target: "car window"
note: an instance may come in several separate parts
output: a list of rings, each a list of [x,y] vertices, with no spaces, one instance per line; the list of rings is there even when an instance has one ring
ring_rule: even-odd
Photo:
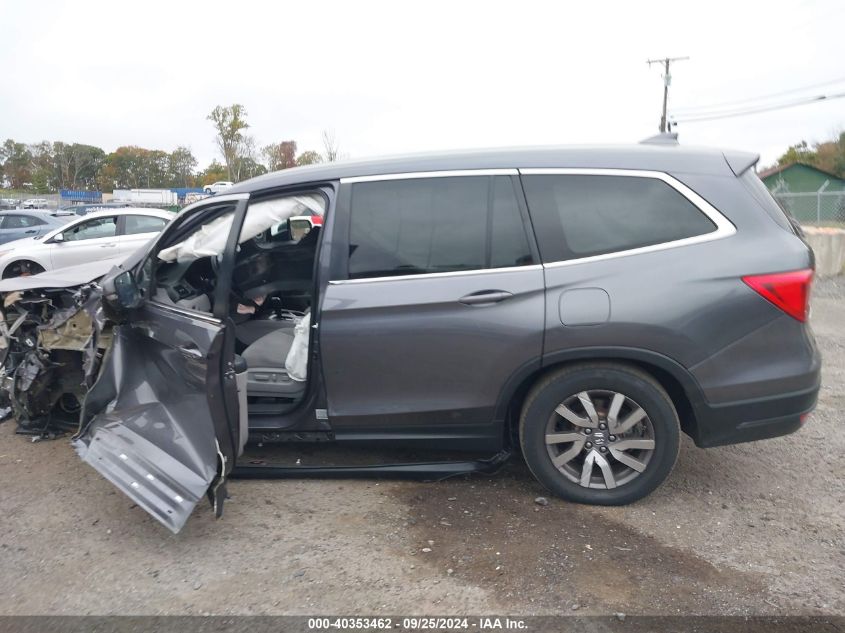
[[[156,217],[140,215],[125,215],[125,227],[124,234],[129,235],[160,232],[164,227],[166,223],[165,219]]]
[[[490,255],[490,267],[495,268],[509,267],[532,264],[533,260],[526,231],[526,227],[519,210],[514,184],[511,178],[505,177],[495,177],[493,187],[493,197],[490,215],[491,238]]]
[[[523,185],[543,261],[550,262],[610,253],[679,240],[712,232],[717,227],[700,209],[670,185],[656,178],[604,175],[573,175],[523,175]]]
[[[360,278],[472,270],[531,263],[531,256],[510,179],[505,177],[467,176],[390,180],[353,184],[350,217],[350,252],[348,264],[350,278]]]
[[[64,241],[76,241],[100,238],[112,237],[116,235],[116,217],[100,217],[80,223],[74,227],[63,232]]]
[[[39,225],[45,223],[41,220],[33,216],[15,215],[6,215],[3,220],[2,228],[7,229],[13,229],[26,228]]]

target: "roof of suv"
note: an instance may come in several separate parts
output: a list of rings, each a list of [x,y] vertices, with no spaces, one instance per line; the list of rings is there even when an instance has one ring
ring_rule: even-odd
[[[717,175],[738,175],[756,163],[759,157],[754,153],[662,143],[646,143],[637,145],[597,146],[573,146],[487,149],[418,154],[328,163],[288,169],[267,174],[237,184],[225,193],[248,192],[294,184],[351,177],[433,171],[514,168],[592,168],[645,170],[675,173],[693,173]]]

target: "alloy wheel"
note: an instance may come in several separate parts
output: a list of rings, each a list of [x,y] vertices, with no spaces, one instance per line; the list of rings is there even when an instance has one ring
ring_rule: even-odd
[[[608,390],[595,389],[582,391],[568,397],[555,408],[546,425],[545,442],[553,466],[571,481],[585,488],[613,489],[631,482],[645,471],[653,455],[656,444],[653,425],[645,409],[624,394]]]

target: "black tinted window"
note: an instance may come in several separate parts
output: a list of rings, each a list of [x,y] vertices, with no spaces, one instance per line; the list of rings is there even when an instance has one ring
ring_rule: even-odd
[[[353,184],[352,188],[349,272],[351,278],[458,271],[503,266],[512,266],[531,263],[531,256],[510,179],[503,177],[470,176],[414,179]]]
[[[491,247],[490,251],[491,259],[490,264],[492,268],[508,267],[531,264],[533,262],[525,227],[518,207],[516,195],[512,180],[506,176],[494,178],[491,217]]]
[[[558,261],[626,250],[673,241],[712,232],[716,227],[695,205],[668,184],[656,178],[595,175],[535,175],[523,177],[528,206],[533,220],[543,261]]]
[[[159,232],[165,227],[166,220],[154,217],[138,215],[127,215],[125,218],[125,235]]]

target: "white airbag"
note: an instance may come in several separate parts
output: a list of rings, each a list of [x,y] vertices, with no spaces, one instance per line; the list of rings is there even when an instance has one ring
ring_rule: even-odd
[[[301,382],[305,381],[307,377],[308,352],[310,331],[310,311],[297,324],[294,329],[294,339],[285,361],[285,366],[288,376],[292,379]]]
[[[251,239],[263,232],[282,223],[295,216],[302,215],[317,215],[323,217],[325,210],[325,199],[316,193],[270,199],[250,204],[241,231],[239,244]],[[223,253],[234,217],[233,213],[228,213],[202,226],[183,241],[159,252],[159,259],[169,262],[187,262],[204,257],[218,256]]]

